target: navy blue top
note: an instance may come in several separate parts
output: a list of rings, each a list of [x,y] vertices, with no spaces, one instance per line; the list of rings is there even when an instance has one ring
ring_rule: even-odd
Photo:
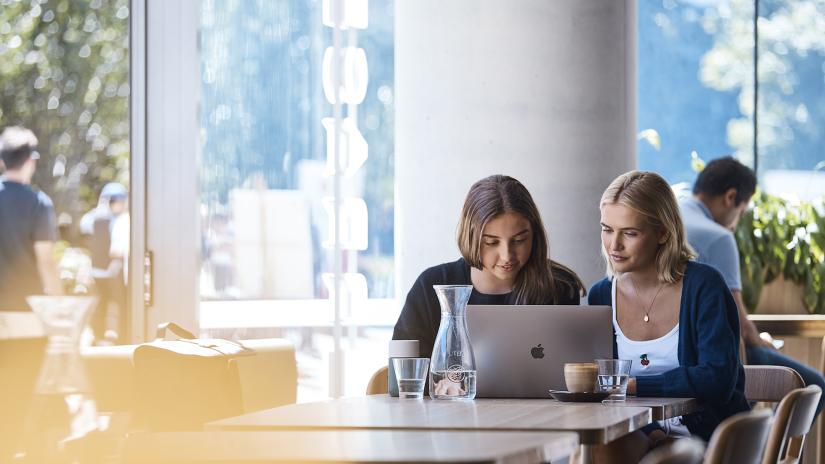
[[[636,377],[637,395],[641,397],[694,397],[702,403],[702,411],[683,416],[684,423],[691,433],[708,441],[713,431],[720,422],[730,416],[750,409],[744,394],[745,372],[739,359],[739,325],[737,307],[731,293],[719,272],[710,266],[690,261],[686,266],[680,303],[678,359],[680,366],[662,374]],[[611,281],[607,277],[594,284],[589,293],[588,302],[592,305],[612,305]]]
[[[0,183],[0,311],[25,311],[30,309],[25,300],[26,295],[43,294],[43,287],[37,267],[34,246],[35,241],[53,241],[57,239],[57,233],[52,203],[46,194],[33,191],[29,186],[3,179]]]

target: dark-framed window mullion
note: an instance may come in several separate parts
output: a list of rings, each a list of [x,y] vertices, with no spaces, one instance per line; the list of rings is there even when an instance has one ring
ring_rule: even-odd
[[[752,117],[753,125],[753,172],[758,175],[759,152],[758,149],[758,101],[759,89],[758,66],[759,47],[758,36],[759,0],[754,0],[753,32],[754,42],[753,59],[754,63],[753,68],[754,87],[753,94],[753,113]]]

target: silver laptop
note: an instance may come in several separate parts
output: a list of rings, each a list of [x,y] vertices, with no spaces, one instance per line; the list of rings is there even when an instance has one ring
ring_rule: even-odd
[[[517,305],[469,305],[467,315],[469,334],[477,366],[477,398],[549,398],[548,390],[566,390],[563,369],[564,364],[570,362],[592,362],[596,358],[613,358],[613,333],[611,308],[607,306]]]

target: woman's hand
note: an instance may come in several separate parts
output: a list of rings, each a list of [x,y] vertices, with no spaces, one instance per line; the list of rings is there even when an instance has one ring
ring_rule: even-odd
[[[636,395],[636,378],[632,377],[628,379],[627,389],[626,393],[630,395]]]

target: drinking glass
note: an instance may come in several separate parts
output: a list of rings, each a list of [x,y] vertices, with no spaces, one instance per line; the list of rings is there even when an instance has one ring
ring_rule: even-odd
[[[625,402],[627,387],[632,360],[610,359],[596,359],[598,366],[598,380],[599,390],[603,392],[609,392],[610,396],[603,401],[604,403],[619,402]]]
[[[429,365],[431,359],[425,358],[395,358],[392,360],[397,380],[399,398],[422,399]]]

